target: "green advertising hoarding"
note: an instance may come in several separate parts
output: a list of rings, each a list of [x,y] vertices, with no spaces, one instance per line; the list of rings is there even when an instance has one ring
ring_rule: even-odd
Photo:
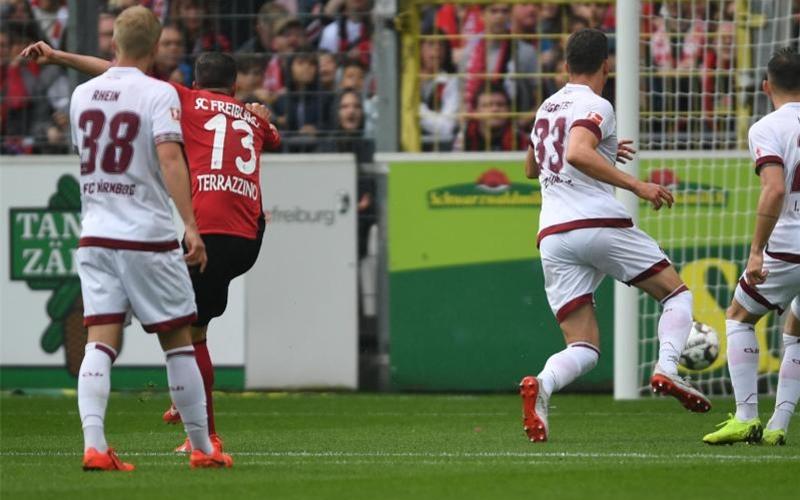
[[[388,219],[390,284],[391,378],[394,388],[404,390],[510,390],[522,376],[537,373],[551,353],[564,347],[562,336],[544,295],[543,279],[536,242],[541,196],[538,182],[525,179],[521,160],[458,157],[451,161],[444,154],[433,160],[388,160]],[[758,182],[745,158],[649,160],[640,162],[641,177],[672,186],[678,204],[670,211],[653,212],[643,204],[640,224],[668,251],[695,295],[696,318],[724,332],[724,308],[737,281],[752,225],[750,216],[758,196]],[[602,355],[598,367],[579,381],[578,388],[609,389],[613,381],[613,282],[606,278],[595,295],[600,329]],[[639,305],[644,336],[654,339],[659,305],[648,299]],[[642,343],[642,359],[652,357],[654,341]],[[759,337],[766,345],[766,327],[761,324]],[[767,354],[762,363],[763,370],[774,364]],[[716,370],[725,362],[722,354],[710,371]],[[724,354],[724,333],[720,348]]]

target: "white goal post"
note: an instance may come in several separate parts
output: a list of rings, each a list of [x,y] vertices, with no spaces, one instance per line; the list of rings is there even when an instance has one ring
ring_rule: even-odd
[[[747,150],[747,131],[750,125],[772,110],[760,88],[769,58],[777,49],[788,46],[799,48],[800,12],[792,0],[697,0],[678,2],[643,2],[635,0],[616,1],[616,107],[619,138],[633,138],[640,151],[637,160],[623,167],[634,176],[669,185],[677,200],[673,209],[655,212],[621,189],[617,195],[634,216],[638,225],[656,239],[667,252],[682,277],[693,291],[695,320],[708,324],[718,332],[721,355],[707,370],[687,373],[707,394],[730,394],[725,352],[725,310],[747,258],[760,187]],[[618,283],[615,287],[614,398],[633,399],[647,393],[649,379],[657,354],[657,325],[661,305],[637,290]],[[759,391],[773,393],[781,355],[780,328],[783,319],[770,314],[755,327],[761,353],[759,364]]]

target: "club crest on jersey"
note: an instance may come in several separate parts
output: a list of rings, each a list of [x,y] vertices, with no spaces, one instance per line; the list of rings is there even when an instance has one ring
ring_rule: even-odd
[[[171,116],[174,121],[180,122],[181,114],[181,109],[179,108],[175,108],[171,107],[170,110]]]
[[[591,112],[587,115],[587,119],[593,122],[597,125],[601,125],[604,120],[604,118],[599,113],[595,112]]]

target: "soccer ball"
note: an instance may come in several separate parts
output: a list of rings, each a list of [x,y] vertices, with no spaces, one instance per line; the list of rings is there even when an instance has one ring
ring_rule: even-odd
[[[719,353],[719,342],[717,332],[711,327],[705,324],[698,322],[694,322],[686,343],[685,347],[680,357],[680,364],[684,367],[690,370],[701,370],[706,368],[712,364],[717,358]]]

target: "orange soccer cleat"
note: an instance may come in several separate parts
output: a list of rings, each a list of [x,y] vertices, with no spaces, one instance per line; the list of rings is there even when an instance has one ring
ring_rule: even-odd
[[[525,376],[520,383],[520,393],[523,403],[523,421],[524,429],[528,437],[531,442],[542,442],[547,441],[548,434],[547,425],[547,402],[540,397],[539,382],[537,378],[533,376]]]
[[[175,448],[174,453],[185,453],[187,454],[192,452],[192,446],[190,441],[188,436],[182,444]],[[215,450],[223,451],[223,442],[217,433],[209,435],[211,443]]]
[[[697,413],[705,413],[711,410],[711,403],[705,395],[695,388],[686,380],[676,374],[670,374],[663,371],[657,365],[650,380],[650,384],[653,392],[662,395],[675,397],[687,410]]]
[[[173,403],[168,410],[166,410],[161,419],[167,424],[171,424],[172,425],[177,424],[181,422],[181,418],[180,414],[177,409]]]
[[[233,466],[233,460],[231,456],[215,448],[212,454],[206,454],[199,450],[193,450],[190,459],[190,467],[194,469],[197,468],[229,468]]]
[[[94,448],[90,448],[84,452],[83,465],[83,470],[88,471],[131,471],[135,469],[135,466],[129,463],[122,462],[111,447],[106,452],[102,453]]]

